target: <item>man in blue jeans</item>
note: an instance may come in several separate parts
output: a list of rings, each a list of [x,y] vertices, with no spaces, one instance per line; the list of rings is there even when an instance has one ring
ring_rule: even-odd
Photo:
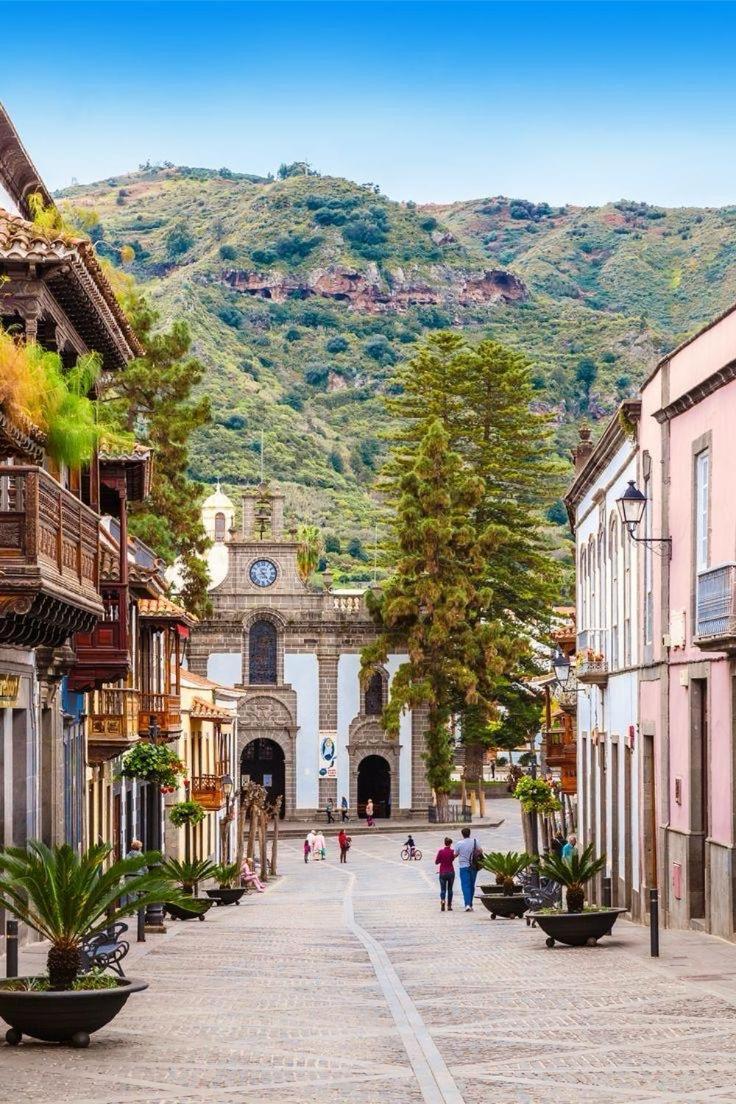
[[[470,828],[464,827],[461,832],[463,838],[455,845],[454,854],[458,861],[460,879],[466,913],[473,910],[473,900],[477,871],[473,863],[473,855],[476,849],[480,852],[476,838],[470,838]]]

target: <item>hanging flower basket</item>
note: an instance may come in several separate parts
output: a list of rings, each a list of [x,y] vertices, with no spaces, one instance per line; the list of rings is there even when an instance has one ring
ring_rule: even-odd
[[[177,827],[181,827],[188,824],[193,826],[201,822],[205,816],[205,811],[203,807],[199,802],[192,800],[175,803],[169,810],[169,817],[172,824]]]
[[[177,755],[165,745],[159,745],[144,742],[136,745],[128,751],[124,757],[120,773],[121,777],[134,778],[156,784],[163,788],[174,788],[178,785],[180,777],[186,773],[186,768]]]
[[[519,780],[513,793],[514,797],[520,801],[523,811],[529,813],[549,814],[560,809],[560,804],[551,785],[543,779],[536,779],[526,775]]]

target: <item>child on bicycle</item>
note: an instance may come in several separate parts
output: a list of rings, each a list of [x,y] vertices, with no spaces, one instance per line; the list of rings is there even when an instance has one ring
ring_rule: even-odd
[[[404,846],[409,852],[409,858],[413,860],[415,853],[415,843],[411,834],[410,833]]]

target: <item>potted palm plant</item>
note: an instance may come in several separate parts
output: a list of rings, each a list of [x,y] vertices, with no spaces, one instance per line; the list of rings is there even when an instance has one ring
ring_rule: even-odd
[[[530,866],[533,860],[531,855],[525,852],[491,852],[481,860],[483,868],[493,873],[496,878],[496,886],[482,886],[481,902],[494,919],[498,916],[522,916],[527,907],[522,887],[516,880],[520,874]]]
[[[161,865],[161,870],[171,882],[180,887],[181,893],[177,898],[171,897],[166,901],[166,910],[172,918],[183,920],[194,919],[205,920],[205,914],[215,902],[195,896],[199,882],[211,877],[216,866],[209,860],[177,860],[168,858]]]
[[[30,841],[25,848],[7,848],[0,853],[0,906],[37,932],[51,944],[47,958],[48,976],[15,978],[0,981],[0,1016],[10,1025],[5,1041],[16,1046],[25,1034],[46,1041],[69,1042],[78,1047],[88,1046],[90,1034],[104,1026],[122,1009],[130,994],[147,988],[146,981],[113,977],[102,974],[82,975],[80,949],[86,940],[149,904],[180,894],[160,869],[146,869],[161,858],[156,851],[106,864],[112,848],[106,844],[93,845],[80,856],[67,844],[51,848],[40,841]]]
[[[218,888],[206,890],[209,897],[213,899],[220,905],[227,905],[233,903],[238,905],[246,889],[236,884],[239,874],[238,863],[231,864],[218,864],[211,870],[211,876],[218,882]]]
[[[603,935],[610,934],[616,919],[626,909],[609,907],[585,906],[585,885],[605,867],[606,855],[595,858],[594,853],[594,844],[590,843],[580,855],[575,851],[567,858],[551,853],[539,862],[539,871],[541,875],[556,882],[566,890],[565,897],[566,908],[545,908],[529,914],[529,918],[536,921],[538,925],[547,935],[546,945],[551,948],[557,941],[573,946],[594,946]]]

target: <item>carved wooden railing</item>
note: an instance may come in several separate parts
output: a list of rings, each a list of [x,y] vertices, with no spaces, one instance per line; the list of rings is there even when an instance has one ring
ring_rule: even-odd
[[[103,612],[99,591],[99,516],[43,470],[36,466],[4,465],[0,467],[0,642],[16,642],[32,646],[42,644],[56,646],[77,630],[90,631]]]
[[[74,647],[77,662],[70,675],[70,685],[72,689],[83,690],[124,679],[128,672],[130,664],[128,633],[128,603],[129,597],[127,584],[104,582],[102,586],[103,617],[89,633],[77,633],[74,640]]]
[[[224,807],[225,797],[221,774],[206,774],[192,777],[190,790],[191,798],[199,803],[209,811],[215,811]]]
[[[139,736],[149,736],[153,724],[161,736],[177,736],[181,730],[181,704],[178,696],[155,692],[143,692],[140,696],[140,704],[138,724]]]
[[[125,688],[103,688],[92,693],[89,700],[88,731],[88,758],[90,762],[98,762],[115,757],[138,740],[138,733],[140,696],[137,690]]]

